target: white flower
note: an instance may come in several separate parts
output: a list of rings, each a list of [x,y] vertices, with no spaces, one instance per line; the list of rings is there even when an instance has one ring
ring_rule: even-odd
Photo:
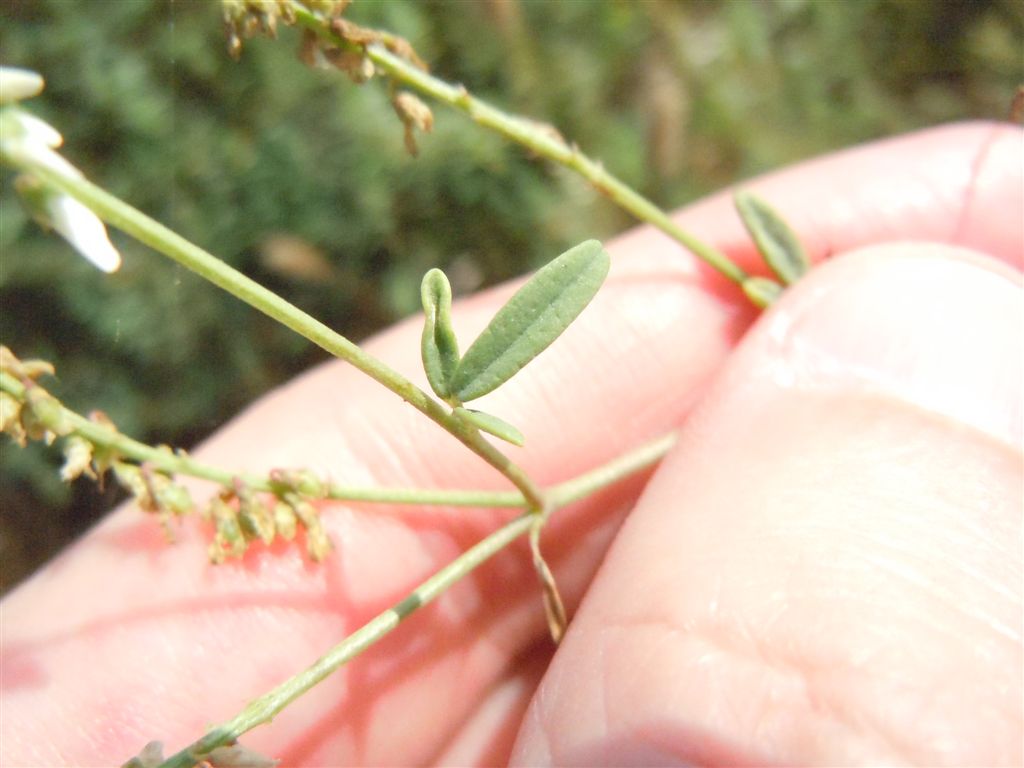
[[[47,214],[53,228],[65,238],[83,256],[104,272],[111,273],[120,268],[121,258],[119,253],[110,242],[104,224],[92,211],[79,201],[67,194],[58,193],[49,197],[46,204]]]
[[[55,151],[64,142],[61,134],[49,124],[15,106],[0,108],[0,155],[18,165],[29,168],[26,183],[17,185],[28,205],[43,224],[53,228],[87,259],[101,270],[109,273],[118,270],[122,257],[110,242],[104,223],[89,208],[70,195],[49,186],[30,171],[32,166],[42,166],[64,178],[83,179],[82,173]],[[43,79],[31,71],[0,67],[0,105],[34,95],[42,89]]]
[[[27,142],[40,144],[48,148],[57,148],[63,144],[63,137],[56,129],[41,119],[21,110],[17,109],[12,111],[17,124],[20,129],[20,139]]]
[[[42,76],[35,72],[25,69],[10,67],[0,67],[0,104],[10,103],[38,95],[43,90],[44,82]]]
[[[17,107],[11,106],[0,111],[0,145],[4,154],[24,163],[43,165],[64,176],[82,178],[82,173],[54,150],[63,144],[63,137],[57,130],[47,123]]]

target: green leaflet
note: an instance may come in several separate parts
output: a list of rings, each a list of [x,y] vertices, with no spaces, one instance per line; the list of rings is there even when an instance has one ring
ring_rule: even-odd
[[[450,383],[459,362],[458,344],[451,323],[451,289],[447,278],[441,270],[435,268],[427,272],[421,283],[421,297],[425,315],[425,320],[421,343],[421,352],[424,368],[429,383],[434,392],[442,399],[447,399],[451,392]]]
[[[741,287],[744,293],[757,307],[764,308],[769,306],[782,294],[782,286],[773,279],[757,276],[745,279]]]
[[[591,301],[608,273],[611,259],[597,240],[589,240],[567,251],[539,270],[498,312],[462,358],[450,383],[451,394],[463,402],[481,397],[504,383],[553,342]]]
[[[734,204],[745,226],[758,247],[766,262],[783,283],[787,285],[794,283],[810,269],[810,262],[804,249],[794,233],[777,212],[761,199],[748,192],[740,191],[734,196]]]
[[[497,417],[483,412],[460,407],[456,407],[453,413],[473,424],[479,429],[517,446],[523,446],[525,439],[523,435],[517,428]]]

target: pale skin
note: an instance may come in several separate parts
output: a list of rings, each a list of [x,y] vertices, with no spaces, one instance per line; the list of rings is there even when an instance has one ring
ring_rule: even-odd
[[[480,405],[523,429],[527,448],[509,451],[540,483],[557,483],[678,426],[681,439],[654,476],[636,477],[558,514],[544,534],[545,548],[573,619],[560,649],[551,647],[526,546],[514,546],[243,742],[290,765],[809,764],[1020,765],[1022,756],[1021,450],[1022,268],[1024,261],[1022,133],[1012,125],[976,124],[946,127],[848,151],[774,174],[750,185],[790,220],[822,267],[759,321],[737,292],[661,235],[642,228],[611,241],[612,273],[595,302],[553,348]],[[153,738],[175,751],[300,668],[512,515],[510,511],[330,505],[322,513],[337,550],[320,566],[283,544],[217,568],[206,563],[207,529],[186,523],[172,546],[140,511],[123,507],[4,600],[0,763],[11,766],[119,764]],[[196,451],[205,461],[249,471],[308,465],[342,484],[504,489],[502,477],[431,423],[351,368],[337,362],[317,369],[262,399]],[[678,222],[749,266],[754,257],[726,196],[718,196],[679,212]],[[367,348],[420,383],[418,320],[380,334]],[[470,340],[513,289],[507,286],[456,303],[453,321],[461,339]]]

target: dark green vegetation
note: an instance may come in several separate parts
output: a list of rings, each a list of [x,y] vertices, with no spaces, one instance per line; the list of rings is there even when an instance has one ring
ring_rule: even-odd
[[[627,217],[565,170],[539,163],[440,105],[433,134],[420,137],[420,158],[410,159],[382,82],[356,87],[337,71],[311,72],[296,60],[297,33],[284,29],[280,41],[250,40],[238,64],[225,55],[217,3],[207,0],[7,0],[0,10],[0,53],[3,63],[36,69],[47,78],[47,91],[29,107],[65,133],[66,155],[96,181],[356,340],[419,308],[420,277],[433,265],[446,269],[457,295],[536,267],[582,239],[607,237],[631,224]],[[667,208],[751,175],[831,149],[948,120],[1005,117],[1014,89],[1023,78],[1024,6],[1014,0],[709,3],[637,2],[360,2],[349,9],[351,19],[404,34],[438,75],[510,110],[549,121],[626,181]],[[54,361],[60,378],[50,388],[72,408],[105,410],[125,432],[148,441],[190,446],[264,391],[323,358],[322,352],[144,248],[113,234],[126,259],[118,275],[106,277],[26,219],[12,192],[12,175],[4,171],[0,216],[0,340],[21,356]],[[21,451],[4,438],[0,453],[0,587],[14,583],[110,505],[87,480],[66,489],[57,478],[58,454],[35,446]]]

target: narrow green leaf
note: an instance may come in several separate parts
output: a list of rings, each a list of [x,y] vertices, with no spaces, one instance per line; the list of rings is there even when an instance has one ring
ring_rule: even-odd
[[[758,307],[764,308],[772,304],[782,294],[782,286],[773,279],[757,276],[745,279],[741,287],[746,296]]]
[[[589,240],[567,251],[539,270],[499,311],[467,351],[450,382],[452,394],[465,402],[481,397],[504,383],[553,342],[591,301],[608,273],[611,259],[597,240]]]
[[[453,410],[459,416],[474,424],[479,429],[501,439],[518,446],[522,446],[525,441],[523,434],[515,427],[496,416],[480,411],[457,407]]]
[[[435,268],[427,272],[421,284],[421,297],[425,315],[425,320],[421,343],[422,360],[429,384],[436,394],[443,399],[447,399],[451,392],[450,383],[459,362],[458,344],[451,323],[451,289],[447,278],[441,270]]]
[[[785,285],[793,284],[810,269],[810,261],[802,245],[792,230],[775,210],[762,200],[749,192],[741,191],[734,196],[734,204],[745,226],[758,247],[767,264]]]

